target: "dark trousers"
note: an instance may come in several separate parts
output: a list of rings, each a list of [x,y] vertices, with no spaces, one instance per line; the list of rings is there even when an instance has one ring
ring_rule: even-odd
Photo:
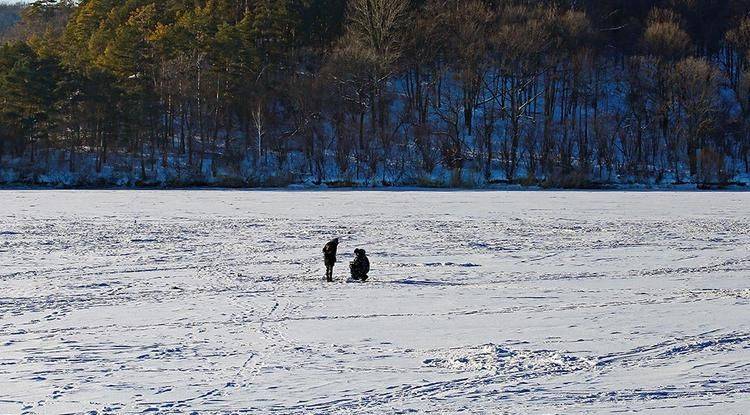
[[[325,263],[326,269],[326,279],[329,283],[333,281],[333,269],[335,264],[335,260],[333,261],[326,259]]]

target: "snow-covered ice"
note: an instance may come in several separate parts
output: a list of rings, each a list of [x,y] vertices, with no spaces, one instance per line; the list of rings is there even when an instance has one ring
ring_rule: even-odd
[[[146,413],[406,413],[411,412],[545,414],[642,412],[664,414],[750,414],[750,193],[522,192],[66,191],[6,191],[0,191],[0,413]],[[356,247],[366,248],[372,262],[371,282],[346,283],[347,263]],[[332,236],[342,237],[335,284],[323,283],[322,245]]]

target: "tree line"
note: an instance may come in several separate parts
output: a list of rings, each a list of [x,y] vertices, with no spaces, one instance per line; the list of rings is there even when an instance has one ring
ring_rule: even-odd
[[[500,182],[578,188],[603,183],[726,183],[750,173],[750,0],[581,0],[158,0],[41,0],[15,9],[19,18],[6,17],[13,6],[0,8],[0,164],[7,181],[34,182],[54,174],[91,184],[168,184],[277,185],[303,182],[376,185],[480,185]]]

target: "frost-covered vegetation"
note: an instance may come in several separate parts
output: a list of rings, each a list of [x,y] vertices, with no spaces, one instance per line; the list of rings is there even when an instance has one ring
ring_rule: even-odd
[[[41,1],[28,6],[0,49],[0,183],[132,185],[279,185],[305,183],[377,185],[474,186],[507,183],[561,187],[584,187],[607,183],[668,185],[676,183],[721,184],[747,180],[750,164],[750,6],[749,0],[566,1],[394,0],[130,0]]]

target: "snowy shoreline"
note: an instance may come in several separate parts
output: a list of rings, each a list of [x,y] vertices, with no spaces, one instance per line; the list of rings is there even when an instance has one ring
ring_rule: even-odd
[[[224,191],[250,191],[254,192],[263,191],[280,191],[313,192],[319,191],[334,192],[339,191],[386,192],[410,192],[414,191],[429,192],[647,192],[693,192],[700,193],[723,192],[750,192],[750,185],[742,182],[732,184],[702,188],[698,184],[689,183],[670,185],[604,185],[600,187],[587,187],[567,188],[515,185],[491,185],[479,187],[456,187],[416,186],[337,186],[306,184],[294,184],[286,186],[240,186],[236,187],[223,185],[193,186],[162,186],[158,185],[126,186],[84,186],[8,184],[0,184],[0,190],[99,190],[110,191],[114,190],[133,191],[165,190],[182,191],[203,191],[207,190]]]

